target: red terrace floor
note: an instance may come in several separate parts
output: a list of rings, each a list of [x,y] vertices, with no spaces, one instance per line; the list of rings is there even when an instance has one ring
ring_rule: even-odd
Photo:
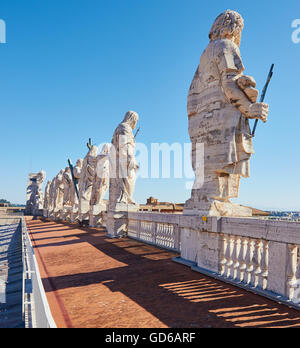
[[[98,229],[80,228],[76,225],[27,219],[27,224],[36,254],[51,311],[58,327],[136,328],[168,328],[229,327],[300,327],[300,312],[261,297],[194,272],[185,266],[174,263],[171,259],[175,254],[129,239],[113,240],[105,238],[105,231]]]

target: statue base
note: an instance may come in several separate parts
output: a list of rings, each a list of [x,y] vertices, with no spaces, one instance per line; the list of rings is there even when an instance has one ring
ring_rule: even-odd
[[[198,216],[206,216],[229,217],[252,217],[252,210],[253,209],[229,202],[214,201],[211,204],[207,203],[198,203],[198,207],[190,207],[190,204],[186,204],[184,210],[183,214],[193,216],[197,215]]]
[[[64,206],[63,208],[63,212],[62,217],[63,221],[71,221],[72,207],[70,206]]]
[[[114,207],[113,212],[112,210],[108,211],[106,222],[106,226],[107,232],[106,237],[111,238],[119,238],[126,237],[128,232],[128,212],[139,212],[139,204],[131,204],[117,203]]]
[[[78,206],[76,203],[75,207],[72,208],[71,215],[70,219],[71,223],[74,223],[78,221]]]
[[[90,209],[90,205],[89,201],[83,200],[82,200],[79,205],[78,217],[79,221],[85,221],[89,220],[89,219],[90,213],[89,215]]]
[[[91,207],[90,213],[89,216],[89,226],[92,227],[96,227],[103,224],[103,214],[107,209],[107,205],[105,204],[98,204],[96,205]]]
[[[49,218],[49,213],[48,209],[43,209],[43,217],[45,218]]]
[[[53,220],[58,221],[62,221],[63,219],[63,208],[61,209],[54,209],[53,214]]]

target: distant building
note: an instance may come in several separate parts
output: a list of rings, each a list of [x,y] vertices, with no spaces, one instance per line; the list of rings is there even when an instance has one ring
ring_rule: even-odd
[[[159,202],[159,200],[153,197],[151,197],[147,199],[147,203],[145,205],[141,204],[140,207],[140,211],[145,211],[165,213],[182,213],[184,208],[184,204],[180,204],[167,202]]]
[[[158,204],[158,199],[154,198],[155,197],[151,197],[147,199],[147,204],[149,205]]]

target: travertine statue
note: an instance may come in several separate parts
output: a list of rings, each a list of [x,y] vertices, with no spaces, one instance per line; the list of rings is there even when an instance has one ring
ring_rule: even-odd
[[[82,159],[78,159],[75,166],[73,168],[73,173],[74,177],[78,182],[78,184],[80,180],[83,163],[83,161]],[[74,205],[78,205],[78,198],[75,189],[74,183],[72,183],[71,187],[71,191],[70,196],[71,194],[71,204],[74,208]]]
[[[63,209],[64,188],[63,178],[64,170],[62,169],[55,178],[55,184],[54,191],[55,189],[54,198],[54,218],[60,220],[58,219],[62,219]]]
[[[72,199],[71,198],[71,189],[73,184],[72,181],[71,171],[69,167],[66,167],[64,172],[63,175],[63,184],[64,188],[63,190],[64,194],[63,201],[63,205],[70,206],[71,204]]]
[[[50,199],[50,195],[51,181],[48,181],[45,190],[44,197],[43,214],[44,217],[49,217]]]
[[[46,172],[42,171],[38,173],[33,173],[29,174],[28,184],[27,189],[27,197],[26,208],[25,213],[28,215],[42,215],[41,211],[43,208],[43,204],[44,196],[42,191],[42,187],[46,176]]]
[[[72,208],[71,217],[71,222],[75,222],[78,218],[78,206],[79,204],[77,195],[74,184],[72,181],[71,190],[71,204]],[[81,175],[82,168],[83,164],[83,160],[82,159],[78,159],[75,166],[73,168],[73,174],[76,181],[77,179],[78,185],[77,184],[78,192],[79,194],[79,183]]]
[[[133,111],[127,112],[123,121],[115,130],[112,141],[112,147],[110,153],[110,167],[109,204],[106,222],[106,227],[108,232],[107,236],[111,238],[117,238],[125,236],[128,231],[128,213],[131,211],[139,211],[139,205],[135,203],[133,197],[136,179],[136,174],[139,167],[135,157],[135,149],[136,143],[133,131],[136,127],[139,117],[137,113]]]
[[[189,91],[188,101],[189,132],[192,143],[192,163],[196,178],[191,197],[185,204],[185,214],[192,214],[224,216],[252,216],[250,209],[230,203],[230,198],[238,197],[239,185],[241,176],[246,178],[250,176],[249,160],[254,151],[249,123],[249,119],[259,119],[266,122],[268,113],[268,105],[264,103],[256,103],[258,92],[254,88],[256,84],[253,78],[243,75],[244,68],[239,49],[244,22],[241,16],[236,12],[228,10],[221,14],[215,21],[209,34],[210,42],[201,57],[200,62]],[[204,144],[204,158],[197,149],[201,149],[200,144]],[[202,177],[203,163],[204,165],[204,179]]]
[[[104,200],[105,194],[107,193],[109,186],[109,172],[110,166],[109,159],[111,144],[105,144],[103,147],[99,156],[97,156],[96,163],[96,168],[93,182],[91,199],[90,206],[90,226],[94,227],[102,221],[102,212],[107,210],[107,205]]]
[[[96,162],[98,149],[96,146],[92,146],[83,161],[83,163],[79,183],[79,208],[78,213],[80,221],[87,220],[89,219],[90,203],[92,192],[93,183],[95,174],[96,166]]]
[[[123,121],[117,128],[114,133],[112,141],[111,160],[111,166],[110,173],[111,171],[109,199],[109,209],[114,210],[117,204],[123,204],[125,208],[129,205],[136,205],[133,198],[136,179],[136,174],[139,167],[135,158],[135,147],[136,143],[134,138],[133,131],[136,127],[139,117],[137,113],[133,111],[127,112]]]
[[[72,178],[71,171],[70,167],[66,167],[63,174],[63,207],[62,220],[66,221],[70,221],[71,219],[72,209],[71,202],[72,204],[71,190],[73,183]]]
[[[55,190],[56,178],[52,178],[54,179],[51,182],[49,192],[49,196],[48,213],[48,217],[53,218],[54,216],[55,198]]]
[[[103,204],[103,200],[109,186],[109,157],[111,145],[106,143],[103,147],[101,152],[99,156],[97,156],[96,163],[96,167],[93,185],[91,200],[91,205],[93,206],[99,204]]]

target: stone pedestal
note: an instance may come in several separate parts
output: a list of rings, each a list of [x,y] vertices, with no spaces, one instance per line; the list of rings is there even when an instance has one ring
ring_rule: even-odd
[[[62,219],[65,221],[71,221],[72,207],[70,206],[64,206],[62,215]]]
[[[56,221],[60,221],[63,220],[63,208],[61,209],[54,209],[53,215],[53,219]]]
[[[214,201],[213,203],[207,203],[201,202],[197,204],[197,208],[192,206],[187,202],[184,209],[184,215],[193,216],[210,216],[223,217],[221,216],[228,217],[252,217],[252,209],[236,204],[229,202]]]
[[[105,204],[97,204],[99,205],[92,206],[90,211],[89,220],[89,226],[92,227],[96,227],[103,224],[103,214],[107,209],[107,205]]]
[[[49,217],[49,213],[48,209],[43,209],[43,216],[44,218],[48,218]]]
[[[128,213],[131,212],[138,212],[139,210],[139,205],[137,204],[127,204],[119,203],[114,207],[114,211],[108,211],[106,223],[107,234],[106,236],[110,238],[121,238],[127,236],[128,230]]]
[[[81,221],[85,221],[89,220],[90,216],[90,206],[89,201],[82,200],[79,205],[78,218]]]
[[[78,205],[77,205],[73,207],[71,213],[71,220],[70,218],[71,223],[75,223],[79,218],[78,213]]]

